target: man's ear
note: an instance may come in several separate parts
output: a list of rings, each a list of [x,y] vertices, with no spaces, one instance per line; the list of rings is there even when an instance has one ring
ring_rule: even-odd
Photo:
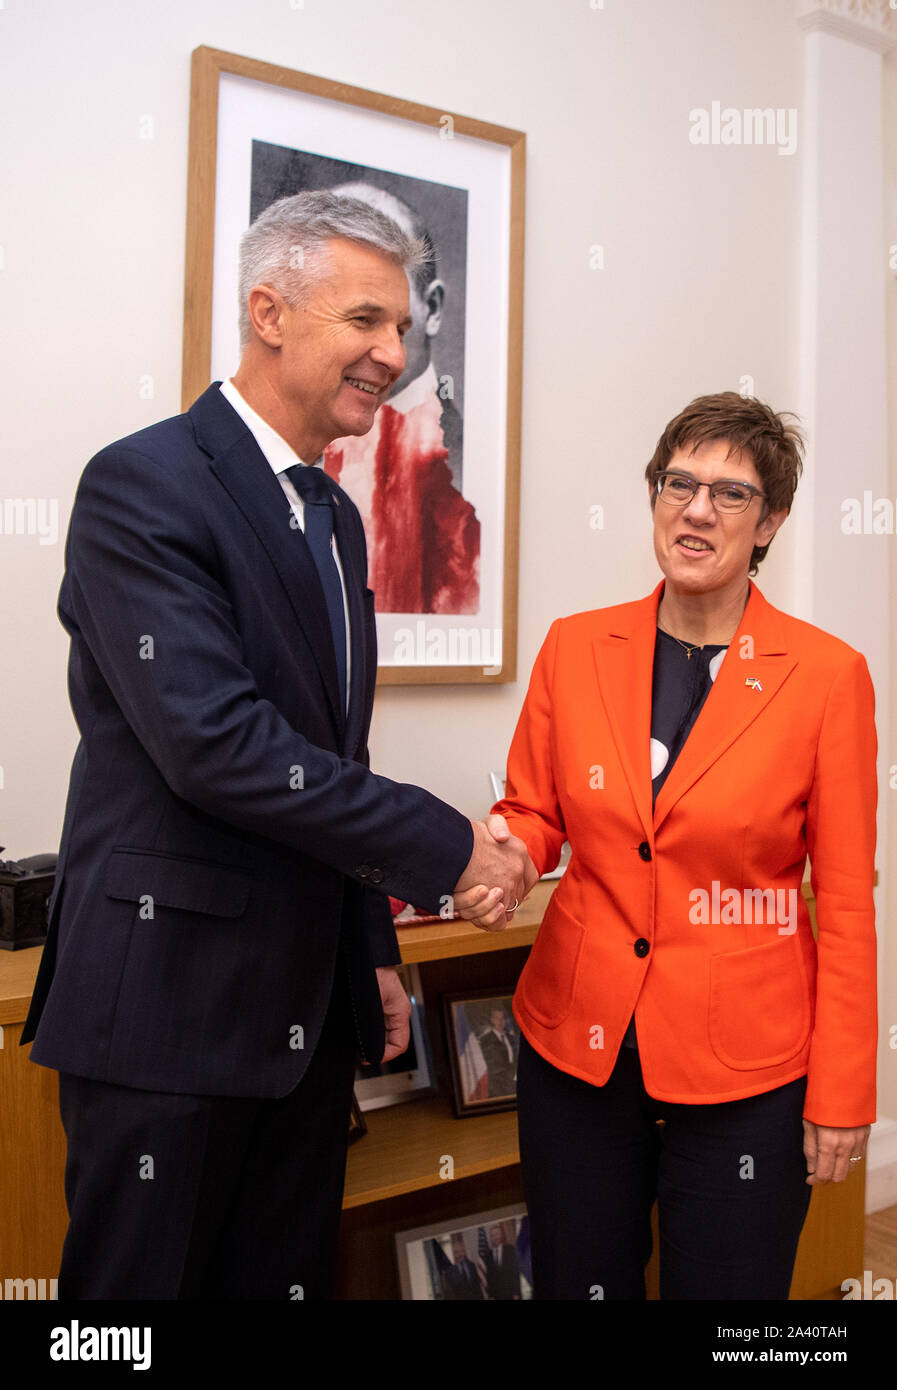
[[[427,310],[427,316],[425,322],[425,334],[429,337],[435,336],[440,331],[445,292],[443,282],[437,279],[430,282],[423,297]]]
[[[284,337],[283,312],[286,306],[282,296],[277,290],[267,284],[254,285],[249,294],[247,304],[249,321],[254,334],[269,347],[276,348],[282,346]]]

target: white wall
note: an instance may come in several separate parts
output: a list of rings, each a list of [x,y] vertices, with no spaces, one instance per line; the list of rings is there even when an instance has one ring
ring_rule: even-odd
[[[202,43],[527,131],[528,141],[522,470],[519,680],[510,686],[385,688],[378,695],[372,750],[377,770],[423,784],[473,816],[488,806],[487,770],[502,767],[534,655],[555,615],[641,596],[657,581],[642,474],[663,424],[695,394],[739,387],[744,376],[777,409],[797,408],[802,153],[782,156],[772,147],[701,147],[689,143],[689,110],[709,106],[801,108],[804,39],[782,0],[642,0],[638,3],[528,0],[306,0],[301,9],[284,0],[201,0],[123,5],[120,0],[8,0],[0,13],[0,91],[8,119],[0,153],[3,341],[1,365],[4,394],[0,495],[60,498],[60,543],[41,547],[33,537],[0,537],[0,581],[6,674],[0,694],[0,842],[12,856],[56,847],[75,735],[65,689],[66,641],[54,615],[67,513],[77,479],[90,453],[111,440],[179,409],[186,167],[190,51]],[[797,603],[795,528],[785,527],[760,571],[761,588],[786,610]],[[155,379],[155,399],[141,400],[137,384],[144,373]],[[605,269],[589,269],[589,250],[597,242],[605,249]],[[588,527],[593,502],[605,507],[605,530]],[[141,140],[141,117],[152,116],[154,137]],[[893,110],[894,58],[887,60]]]

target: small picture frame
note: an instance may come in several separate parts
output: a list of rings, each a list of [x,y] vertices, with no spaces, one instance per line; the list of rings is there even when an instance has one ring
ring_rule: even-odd
[[[434,1095],[436,1091],[431,1053],[427,1031],[419,967],[415,964],[403,964],[395,968],[412,1005],[410,1042],[407,1051],[389,1062],[356,1068],[355,1093],[362,1112]]]
[[[497,988],[443,996],[446,1048],[451,1069],[454,1111],[457,1117],[514,1109],[516,1105],[516,1083],[520,1033],[512,1011],[513,988]]]
[[[396,1233],[397,1258],[403,1300],[424,1301],[529,1301],[533,1298],[528,1217],[523,1203],[511,1206],[421,1228]]]

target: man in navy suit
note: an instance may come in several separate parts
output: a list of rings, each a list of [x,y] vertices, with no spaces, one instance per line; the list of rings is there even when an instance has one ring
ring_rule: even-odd
[[[361,202],[310,192],[268,207],[241,243],[241,365],[232,381],[212,384],[190,410],[101,450],[83,472],[71,518],[58,614],[71,639],[69,685],[81,739],[73,765],[45,952],[23,1041],[33,1039],[32,1060],[60,1071],[60,1106],[68,1143],[66,1194],[70,1217],[59,1280],[60,1299],[321,1298],[331,1293],[355,1055],[385,1061],[407,1047],[409,1007],[393,967],[400,959],[386,894],[438,910],[451,891],[489,883],[511,911],[528,886],[523,846],[511,837],[503,842],[427,792],[371,773],[367,749],[376,671],[376,637],[362,523],[351,500],[314,465],[331,439],[367,431],[405,360],[409,276],[420,250],[392,221]]]

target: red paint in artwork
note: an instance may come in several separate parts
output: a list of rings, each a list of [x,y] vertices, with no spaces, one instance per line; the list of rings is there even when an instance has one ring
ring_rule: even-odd
[[[324,465],[329,475],[342,486],[359,508],[367,537],[370,588],[374,591],[377,612],[453,614],[477,613],[479,606],[480,525],[473,507],[453,485],[440,423],[441,405],[435,394],[403,413],[386,404],[381,407],[369,434],[334,441],[325,451]]]

